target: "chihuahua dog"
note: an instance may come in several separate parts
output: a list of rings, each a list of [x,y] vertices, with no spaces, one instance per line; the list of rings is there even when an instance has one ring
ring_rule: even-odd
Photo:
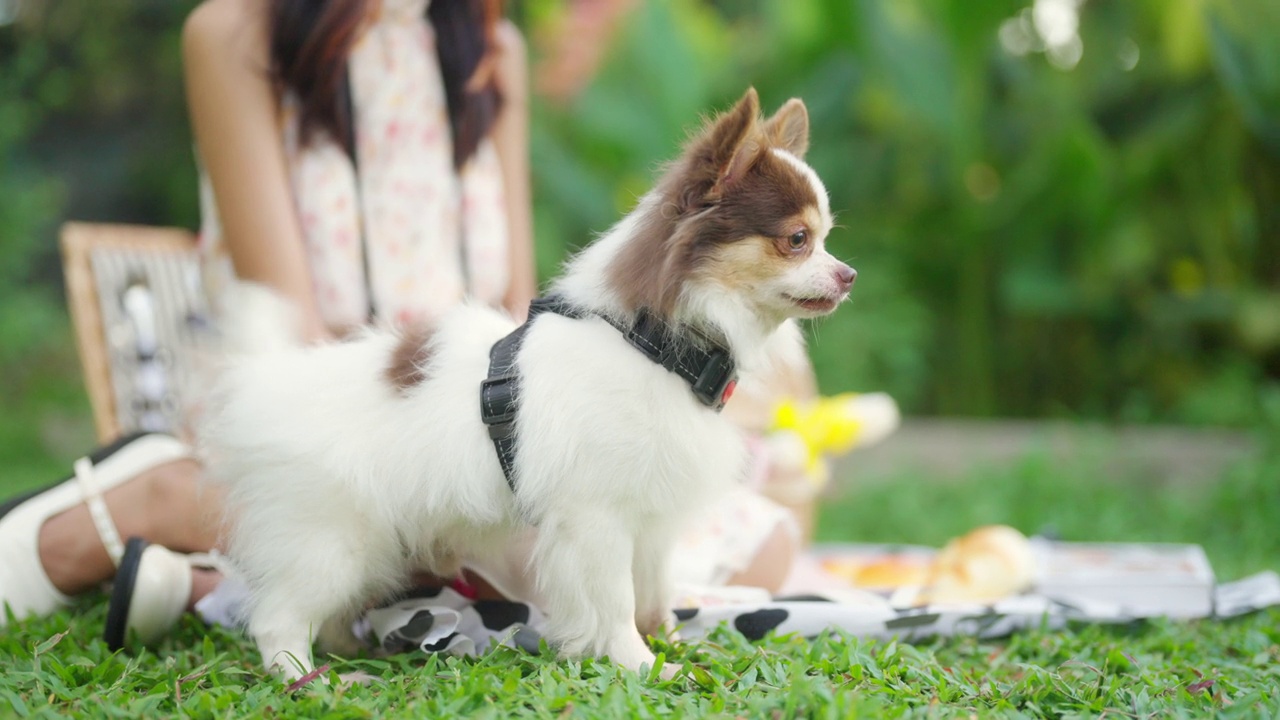
[[[828,315],[847,297],[856,273],[823,247],[832,223],[825,187],[805,161],[810,123],[803,102],[794,98],[765,120],[753,88],[732,109],[707,122],[629,215],[570,260],[551,292],[577,314],[541,313],[531,318],[515,360],[520,389],[509,483],[481,414],[479,390],[488,370],[491,347],[517,326],[499,311],[464,303],[427,328],[368,331],[346,342],[306,347],[258,313],[243,322],[273,336],[248,342],[259,350],[227,354],[201,438],[211,475],[229,488],[229,553],[253,591],[247,621],[268,668],[295,679],[310,670],[313,638],[340,640],[367,601],[396,592],[415,569],[448,577],[463,564],[499,553],[512,535],[533,525],[537,533],[530,561],[552,644],[565,656],[603,655],[633,670],[655,663],[643,635],[669,622],[671,595],[667,569],[672,542],[695,509],[742,476],[746,452],[740,432],[691,390],[691,382],[642,353],[624,332],[643,312],[691,347],[722,347],[745,380],[800,340],[792,319]]]

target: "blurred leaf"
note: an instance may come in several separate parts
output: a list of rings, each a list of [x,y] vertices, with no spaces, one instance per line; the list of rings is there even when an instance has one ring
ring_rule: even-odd
[[[937,32],[919,3],[909,2],[882,3],[877,0],[857,0],[862,13],[871,54],[872,66],[891,94],[881,97],[895,108],[901,120],[918,123],[940,137],[954,137],[956,127],[955,64],[944,36]]]
[[[1245,344],[1249,347],[1258,351],[1273,351],[1280,347],[1280,291],[1264,292],[1249,294],[1242,302],[1237,319],[1238,330]]]
[[[1201,71],[1207,60],[1207,47],[1205,29],[1203,19],[1205,0],[1179,0],[1178,2],[1164,3],[1161,10],[1164,49],[1170,70],[1179,75],[1188,76]]]
[[[1280,37],[1276,34],[1280,23],[1280,4],[1266,0],[1234,0],[1230,4],[1218,2],[1209,14],[1209,31],[1215,63],[1226,87],[1252,128],[1271,148],[1273,152],[1280,154]]]

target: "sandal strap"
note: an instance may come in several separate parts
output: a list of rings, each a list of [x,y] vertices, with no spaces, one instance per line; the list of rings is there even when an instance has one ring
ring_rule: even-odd
[[[83,498],[99,536],[113,564],[118,567],[124,554],[125,547],[117,528],[111,517],[101,490],[96,481],[92,462],[85,456],[74,462],[74,473],[80,487]]]
[[[215,548],[205,553],[193,553],[186,555],[187,561],[193,569],[201,569],[217,571],[225,576],[229,576],[235,573],[234,568],[228,557]]]

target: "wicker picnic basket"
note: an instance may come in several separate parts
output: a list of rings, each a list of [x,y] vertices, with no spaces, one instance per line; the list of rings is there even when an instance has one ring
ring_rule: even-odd
[[[132,431],[185,432],[188,397],[194,381],[198,355],[211,336],[194,234],[182,229],[109,224],[66,223],[60,234],[69,307],[98,437],[102,442]]]

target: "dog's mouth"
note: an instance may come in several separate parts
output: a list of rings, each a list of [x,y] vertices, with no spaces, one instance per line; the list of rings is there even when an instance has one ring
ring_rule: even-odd
[[[834,311],[839,304],[843,300],[844,296],[825,296],[805,298],[800,298],[789,295],[785,295],[786,299],[801,308],[809,312],[819,314],[825,314]]]

